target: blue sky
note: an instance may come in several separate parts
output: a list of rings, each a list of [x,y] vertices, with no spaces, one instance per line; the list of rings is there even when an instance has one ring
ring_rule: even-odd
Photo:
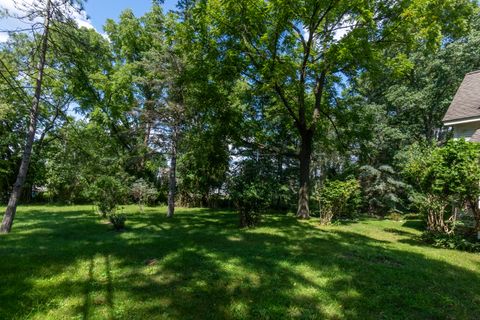
[[[117,19],[122,11],[128,8],[132,9],[136,16],[141,16],[151,8],[151,0],[88,0],[85,6],[87,14],[88,15],[93,26],[100,32],[102,32],[105,21],[109,18]],[[164,5],[165,11],[174,9],[177,2],[176,0],[166,0]]]
[[[86,14],[89,19],[84,16],[80,15],[75,16],[75,20],[79,23],[80,26],[93,27],[99,32],[103,33],[103,26],[108,18],[117,19],[122,11],[129,8],[132,9],[136,16],[141,16],[151,8],[152,0],[87,0],[85,4]],[[0,42],[6,41],[8,38],[7,30],[24,29],[29,25],[12,18],[4,18],[0,20]],[[9,10],[10,13],[15,13],[19,12],[14,0],[0,0],[0,9],[4,9]],[[177,0],[165,0],[164,5],[164,11],[166,12],[175,8]],[[36,0],[22,0],[17,3],[23,3],[27,6]]]

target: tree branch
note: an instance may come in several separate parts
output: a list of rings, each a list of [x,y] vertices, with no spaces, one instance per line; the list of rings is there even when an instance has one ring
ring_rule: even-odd
[[[301,125],[293,109],[285,96],[283,91],[279,84],[276,81],[274,87],[275,87],[275,91],[280,98],[283,104],[289,113],[292,118],[293,118],[296,126],[300,129],[301,127]]]

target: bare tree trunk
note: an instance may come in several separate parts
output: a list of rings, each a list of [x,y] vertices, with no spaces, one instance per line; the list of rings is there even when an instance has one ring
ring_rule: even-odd
[[[476,230],[477,239],[480,240],[480,216],[477,212],[476,218],[475,216],[476,221],[475,232]]]
[[[169,182],[168,205],[168,211],[167,216],[168,218],[172,218],[174,214],[175,207],[175,203],[176,181],[176,163],[177,157],[176,138],[174,138],[172,142],[172,150],[170,166],[169,173]]]
[[[310,219],[309,200],[309,194],[310,172],[311,157],[312,153],[313,135],[313,130],[303,130],[300,132],[301,136],[301,147],[299,156],[300,168],[300,184],[297,217],[303,219]]]
[[[51,0],[48,0],[46,6],[46,14],[44,22],[44,31],[41,46],[40,56],[37,68],[38,68],[38,73],[35,86],[35,93],[29,117],[30,117],[27,138],[19,171],[10,196],[7,208],[0,227],[0,233],[9,233],[11,230],[21,192],[26,179],[31,157],[36,131],[42,87],[45,64],[46,64],[46,55],[48,47],[48,38],[50,23]]]
[[[479,202],[480,200],[476,199],[474,199],[469,201],[473,216],[474,216],[475,222],[475,232],[478,240],[479,238],[480,240],[480,211]]]
[[[248,227],[247,214],[242,210],[239,211],[239,216],[240,220],[239,223],[239,227],[242,228]]]

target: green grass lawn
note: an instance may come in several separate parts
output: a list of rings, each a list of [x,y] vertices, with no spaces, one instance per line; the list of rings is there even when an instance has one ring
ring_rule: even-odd
[[[321,228],[315,219],[305,222],[286,216],[267,216],[260,227],[247,230],[237,229],[237,216],[230,212],[199,209],[178,209],[175,219],[165,219],[165,208],[149,208],[141,215],[135,206],[126,207],[128,230],[118,233],[94,215],[91,206],[60,207],[50,206],[20,207],[11,235],[0,235],[0,319],[246,319],[270,319],[291,318],[314,319],[480,319],[480,255],[423,246],[416,241],[418,221],[363,220],[358,222]]]

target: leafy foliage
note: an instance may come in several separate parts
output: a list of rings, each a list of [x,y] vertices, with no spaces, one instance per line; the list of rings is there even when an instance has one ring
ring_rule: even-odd
[[[150,203],[155,200],[158,195],[157,190],[151,184],[146,181],[142,179],[138,179],[132,184],[130,192],[133,197],[137,202],[140,208],[140,211],[143,212],[143,206]]]
[[[240,227],[252,227],[260,222],[261,215],[268,206],[269,201],[271,198],[273,190],[269,188],[268,184],[264,183],[263,178],[265,173],[258,167],[256,162],[252,161],[247,161],[240,164],[240,170],[238,174],[231,179],[229,187],[230,198],[238,212],[240,221]]]
[[[125,181],[122,181],[119,177],[111,176],[99,176],[89,190],[91,198],[97,206],[100,213],[102,217],[109,216],[115,213],[117,209],[119,204],[125,203],[128,193],[128,189],[125,184]]]
[[[175,200],[175,192],[182,205],[212,207],[233,202],[241,214],[241,225],[255,225],[264,210],[290,210],[298,204],[298,217],[309,217],[310,178],[327,182],[313,193],[313,199],[319,203],[325,224],[334,218],[349,217],[358,211],[358,191],[349,176],[359,177],[364,210],[379,216],[397,213],[407,208],[419,210],[430,220],[430,229],[452,232],[455,223],[451,208],[471,209],[480,230],[480,213],[475,204],[478,194],[477,150],[469,144],[449,143],[441,149],[432,146],[446,142],[451,133],[442,129],[442,117],[465,73],[480,68],[480,22],[477,3],[468,0],[332,1],[194,1],[180,1],[178,11],[164,12],[161,1],[154,1],[150,11],[138,18],[131,10],[125,10],[117,20],[109,19],[105,26],[106,37],[61,19],[52,23],[43,90],[31,166],[22,200],[31,200],[33,191],[46,190],[50,201],[73,203],[94,201],[105,214],[115,212],[118,204],[134,199],[143,207],[158,189],[158,199]],[[0,199],[6,199],[18,171],[28,116],[27,102],[32,98],[32,79],[26,70],[37,63],[38,38],[25,34],[12,35],[0,47]],[[417,141],[432,147],[409,147]],[[401,171],[408,188],[396,171]]]
[[[239,214],[240,221],[239,223],[240,227],[253,227],[259,223],[261,219],[261,214],[266,208],[266,202],[264,196],[265,190],[257,183],[252,182],[247,184],[239,183],[237,191],[233,191],[231,195],[232,200]]]
[[[421,239],[422,241],[435,247],[441,248],[454,249],[471,252],[476,252],[480,253],[480,242],[476,241],[472,238],[473,239],[468,239],[461,235],[447,234],[439,232],[433,232],[427,231],[422,234]]]
[[[362,166],[360,169],[360,179],[364,201],[368,212],[371,214],[382,216],[392,212],[400,211],[402,203],[401,195],[407,186],[396,178],[396,173],[392,167],[387,165],[383,165],[376,168],[369,166]]]
[[[478,211],[477,200],[480,195],[480,145],[462,140],[451,140],[445,146],[436,148],[413,145],[398,157],[403,163],[403,173],[407,180],[417,189],[412,194],[412,200],[426,217],[429,231],[452,233],[456,216],[452,207],[462,207],[468,205],[478,223]]]
[[[314,198],[319,202],[320,208],[320,222],[323,224],[330,224],[333,218],[351,218],[357,214],[361,200],[360,195],[360,187],[359,182],[355,179],[350,179],[345,181],[335,180],[327,180],[321,188],[317,188],[316,193],[314,193]]]
[[[115,213],[111,213],[108,215],[108,219],[115,229],[115,230],[119,231],[124,229],[125,228],[125,224],[127,219],[125,214],[114,212]]]

